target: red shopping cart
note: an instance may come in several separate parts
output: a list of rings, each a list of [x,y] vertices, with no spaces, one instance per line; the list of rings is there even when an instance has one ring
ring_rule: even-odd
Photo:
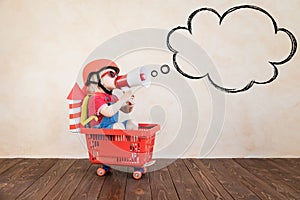
[[[152,162],[152,156],[156,133],[160,130],[159,124],[139,124],[138,130],[103,129],[83,128],[79,129],[81,133],[86,135],[86,142],[87,144],[90,162],[94,164],[102,164],[102,167],[98,168],[97,173],[100,176],[104,176],[107,171],[110,171],[110,167],[106,166],[109,165],[127,166],[134,167],[133,178],[138,180],[143,176],[141,175],[146,173],[146,165]]]
[[[146,174],[146,167],[153,163],[152,156],[156,132],[160,131],[160,126],[157,124],[139,124],[138,130],[101,129],[95,128],[88,128],[84,126],[91,120],[99,121],[96,115],[88,117],[88,104],[90,96],[87,92],[90,83],[91,74],[97,73],[99,78],[100,69],[111,69],[115,70],[114,78],[118,73],[119,69],[114,62],[106,59],[98,59],[87,64],[83,70],[83,82],[85,85],[81,88],[76,82],[74,85],[67,98],[69,103],[69,130],[74,133],[78,133],[85,134],[90,161],[94,164],[103,164],[97,171],[98,176],[103,176],[110,169],[109,165],[128,166],[134,167],[133,177],[136,179],[140,179],[145,172]],[[134,70],[125,75],[119,76],[115,79],[117,88],[130,88],[136,86],[149,86],[151,82],[151,76],[143,66]]]

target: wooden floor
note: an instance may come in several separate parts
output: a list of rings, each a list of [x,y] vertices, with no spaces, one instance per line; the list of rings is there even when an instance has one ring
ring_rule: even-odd
[[[137,181],[132,178],[132,174],[116,170],[104,177],[98,177],[96,174],[97,165],[91,165],[88,160],[57,159],[0,159],[0,200],[19,199],[92,199],[126,199],[130,200],[139,199],[168,199],[173,200],[180,199],[195,200],[208,199],[277,199],[283,200],[288,199],[300,199],[300,159],[191,159],[177,160],[167,167],[159,170],[145,174],[142,179]],[[165,162],[165,160],[159,160],[157,163]]]

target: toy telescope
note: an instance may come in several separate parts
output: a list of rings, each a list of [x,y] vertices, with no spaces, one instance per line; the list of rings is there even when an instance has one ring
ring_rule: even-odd
[[[117,77],[116,82],[116,88],[122,89],[123,90],[127,90],[132,87],[140,86],[149,87],[151,83],[151,77],[145,67],[140,67],[131,71],[127,74],[123,75]]]

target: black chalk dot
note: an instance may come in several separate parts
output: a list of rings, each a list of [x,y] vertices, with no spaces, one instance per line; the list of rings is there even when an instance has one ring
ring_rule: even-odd
[[[156,77],[158,74],[159,73],[155,70],[154,69],[151,73],[152,78],[153,77]]]
[[[165,65],[162,65],[160,69],[163,74],[168,74],[170,71],[170,67],[168,65],[164,64]]]

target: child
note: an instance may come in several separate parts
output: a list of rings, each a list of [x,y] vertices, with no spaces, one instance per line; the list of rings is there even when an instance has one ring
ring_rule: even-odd
[[[97,116],[98,121],[93,120],[89,122],[88,127],[96,128],[119,129],[138,129],[137,123],[132,120],[127,120],[122,122],[118,122],[119,112],[120,110],[125,113],[129,113],[132,111],[134,104],[134,96],[130,90],[124,93],[119,100],[116,95],[112,94],[113,91],[116,87],[116,79],[120,70],[118,66],[113,62],[109,60],[103,59],[93,61],[86,65],[83,72],[83,78],[85,82],[86,89],[86,93],[89,98],[88,101],[87,112],[87,118],[93,116]]]

